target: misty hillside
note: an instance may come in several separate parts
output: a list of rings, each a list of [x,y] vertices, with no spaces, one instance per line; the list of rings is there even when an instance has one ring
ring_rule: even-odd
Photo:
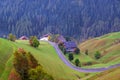
[[[120,31],[120,0],[1,0],[0,3],[0,35],[11,33],[13,33],[17,35],[19,37],[22,35],[28,35],[26,36],[35,35],[40,36],[43,34],[50,32],[55,33],[59,33],[64,35],[65,36],[72,36],[78,39],[82,39],[90,37],[94,37],[102,35],[106,33],[117,31]]]

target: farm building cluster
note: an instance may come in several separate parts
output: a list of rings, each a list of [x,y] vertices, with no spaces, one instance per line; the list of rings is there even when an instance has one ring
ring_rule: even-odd
[[[59,35],[57,39],[59,47],[61,46],[64,50],[62,51],[64,52],[75,53],[79,53],[79,51],[75,51],[79,49],[78,48],[75,42],[76,41],[68,40],[68,41],[61,35]]]
[[[42,36],[40,40],[42,40],[49,41],[49,40],[53,42],[55,42],[60,46],[62,46],[65,50],[66,52],[70,52],[75,53],[78,48],[75,42],[75,41],[70,40],[66,40],[66,38],[61,35],[57,34],[58,35],[54,35],[50,33],[48,34],[47,34],[43,36]]]
[[[68,52],[76,53],[76,51],[77,49],[78,51],[77,52],[79,52],[79,51],[78,48],[79,49],[76,44],[75,41],[69,39],[68,41],[66,38],[59,34],[55,35],[54,35],[50,33],[49,33],[47,34],[46,34],[41,37],[40,38],[41,42],[42,40],[45,41],[51,41],[57,43],[60,48],[61,45],[62,49],[63,47],[65,51]],[[23,40],[28,40],[29,38],[25,36],[22,36],[18,39]]]

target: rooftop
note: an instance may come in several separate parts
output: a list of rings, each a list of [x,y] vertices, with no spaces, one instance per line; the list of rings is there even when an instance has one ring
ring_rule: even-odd
[[[64,46],[67,48],[76,48],[77,47],[76,43],[72,41],[67,41],[69,42],[64,42]]]

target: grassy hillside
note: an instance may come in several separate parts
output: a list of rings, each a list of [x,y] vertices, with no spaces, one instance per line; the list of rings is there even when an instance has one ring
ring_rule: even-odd
[[[12,68],[12,63],[11,65],[12,59],[12,54],[14,50],[14,46],[13,48],[14,44],[11,42],[6,40],[0,39],[0,76],[5,77],[3,76],[8,76],[11,68]],[[0,80],[2,79],[1,77]],[[6,80],[7,80],[7,79],[6,78]]]
[[[86,74],[88,73],[81,73],[73,70],[64,64],[60,59],[56,53],[55,49],[50,45],[46,42],[40,42],[40,46],[38,48],[34,48],[30,46],[29,45],[28,41],[21,41],[19,40],[15,42],[12,42],[4,39],[0,39],[0,80],[7,80],[10,72],[13,66],[12,65],[13,56],[12,55],[14,51],[18,48],[23,48],[27,51],[30,51],[33,55],[44,68],[45,70],[55,78],[55,80],[78,80],[76,79],[81,78],[84,80],[107,80],[110,78],[112,79],[110,80],[114,80],[113,78],[114,76],[116,80],[119,80],[120,78],[118,75],[120,71],[120,68],[118,68],[106,71],[101,73],[97,73],[97,76],[96,73]],[[107,35],[92,39],[86,41],[80,44],[79,46],[81,50],[81,54],[80,55],[76,55],[75,58],[79,58],[82,63],[87,62],[94,62],[99,63],[88,67],[97,67],[113,65],[113,64],[120,63],[120,53],[119,55],[120,49],[120,45],[119,40],[120,36],[120,32],[117,33],[113,33],[107,34]],[[98,60],[95,60],[94,58],[94,54],[96,51],[100,51],[102,55],[102,58]],[[87,56],[84,54],[86,49],[88,49],[88,53],[89,55]],[[113,77],[111,77],[112,75]]]
[[[120,71],[120,67],[118,68],[117,68],[109,70],[106,71],[96,75],[89,78],[87,79],[90,80],[120,80],[120,75],[119,77]]]
[[[98,60],[95,61],[98,63],[99,63],[98,66],[97,65],[93,65],[93,67],[97,67],[99,66],[99,67],[103,66],[107,66],[115,64],[120,63],[120,32],[115,32],[117,33],[112,33],[99,37],[88,40],[80,44],[79,47],[81,50],[82,54],[84,54],[86,49],[87,51],[88,49],[88,54],[89,54],[88,56],[95,60],[94,57],[95,52],[98,51],[102,54],[102,57]]]
[[[20,48],[24,48],[26,51],[30,51],[33,55],[44,68],[47,72],[53,76],[56,80],[71,80],[75,79],[75,80],[79,77],[81,78],[85,76],[86,75],[85,73],[81,73],[73,70],[64,64],[60,59],[56,53],[53,47],[46,42],[40,42],[40,44],[39,48],[36,48],[36,49],[32,47],[29,46],[28,41],[20,41],[20,40],[15,42],[15,43],[4,39],[0,39],[0,80],[7,80],[8,78],[8,76],[13,66],[12,65],[12,61],[13,57],[12,54],[16,49],[20,47]]]

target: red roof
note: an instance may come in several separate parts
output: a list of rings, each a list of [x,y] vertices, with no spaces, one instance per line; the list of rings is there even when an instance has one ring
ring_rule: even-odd
[[[19,38],[21,39],[19,40],[27,40],[29,39],[25,36],[23,36]]]

